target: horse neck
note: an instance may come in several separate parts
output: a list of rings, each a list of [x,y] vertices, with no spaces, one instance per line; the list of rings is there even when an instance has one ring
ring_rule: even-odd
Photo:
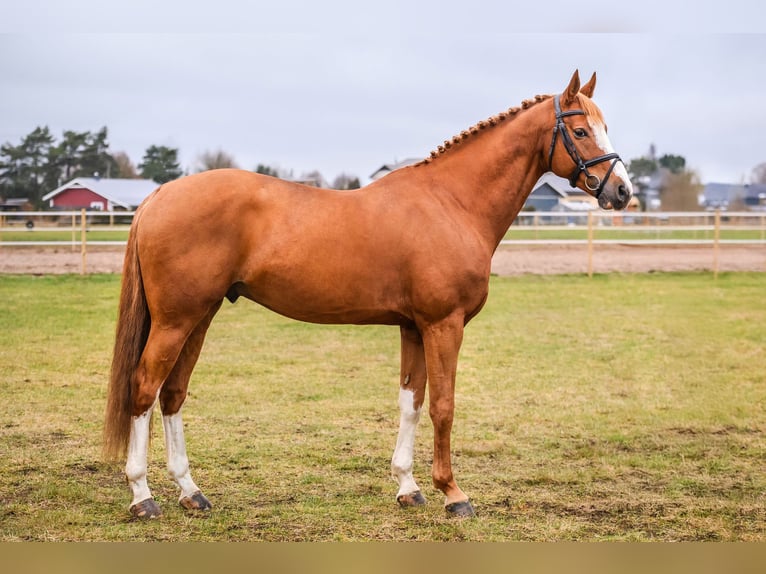
[[[427,164],[417,167],[428,173],[429,179],[438,183],[438,193],[448,193],[466,212],[477,230],[494,250],[522,208],[535,183],[546,170],[543,147],[549,144],[554,115],[551,99],[528,108],[494,126],[483,129],[433,158]]]

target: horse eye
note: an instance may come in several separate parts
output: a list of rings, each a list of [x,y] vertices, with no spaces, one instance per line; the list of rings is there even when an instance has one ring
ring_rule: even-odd
[[[586,130],[582,128],[575,128],[573,131],[574,135],[578,138],[583,138],[588,136],[586,135],[588,135]]]

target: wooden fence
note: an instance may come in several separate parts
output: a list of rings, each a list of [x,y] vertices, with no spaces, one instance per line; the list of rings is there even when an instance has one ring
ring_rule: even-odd
[[[587,244],[589,277],[593,272],[593,253],[596,245],[602,244],[639,245],[710,245],[713,251],[713,272],[717,276],[719,268],[719,253],[721,245],[736,244],[766,245],[766,212],[723,212],[719,210],[696,212],[612,212],[591,210],[584,212],[521,212],[500,244]]]
[[[500,244],[513,245],[587,244],[589,276],[593,274],[593,251],[600,244],[685,245],[709,245],[713,251],[714,273],[718,273],[719,246],[726,244],[741,244],[766,245],[766,212],[722,212],[718,210],[707,212],[617,212],[594,211],[578,212],[521,212]],[[0,250],[13,247],[34,246],[70,247],[74,251],[79,249],[82,258],[81,273],[87,272],[87,255],[89,246],[124,246],[134,212],[104,212],[80,210],[52,212],[0,212]]]

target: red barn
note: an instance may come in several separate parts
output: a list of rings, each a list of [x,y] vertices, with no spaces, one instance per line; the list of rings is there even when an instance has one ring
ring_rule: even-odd
[[[45,195],[42,199],[49,202],[49,206],[54,209],[64,210],[85,209],[102,211],[133,210],[159,185],[152,180],[136,179],[76,178]]]

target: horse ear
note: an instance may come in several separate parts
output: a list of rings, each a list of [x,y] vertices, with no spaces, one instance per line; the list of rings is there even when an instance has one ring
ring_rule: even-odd
[[[590,98],[592,99],[596,84],[596,73],[594,72],[590,80],[586,84],[581,87],[580,92]]]
[[[578,93],[580,89],[580,84],[579,71],[575,70],[574,74],[573,74],[568,86],[564,91],[562,96],[562,103],[566,105],[570,104],[574,102]]]

